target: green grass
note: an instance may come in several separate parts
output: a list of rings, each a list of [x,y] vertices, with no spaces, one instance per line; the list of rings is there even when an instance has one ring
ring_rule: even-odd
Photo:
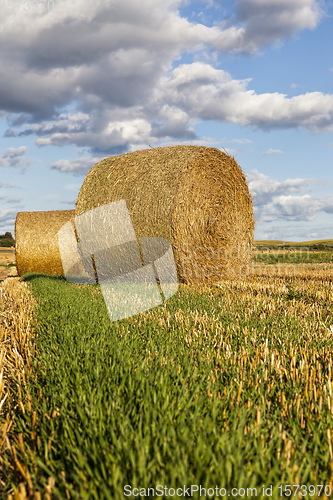
[[[257,247],[264,246],[271,246],[283,248],[284,247],[288,248],[289,247],[300,247],[307,246],[311,248],[313,245],[317,245],[321,244],[326,246],[329,247],[333,247],[333,239],[328,239],[326,240],[313,240],[301,242],[297,242],[277,240],[258,240],[254,241],[254,245]]]
[[[276,264],[294,264],[317,263],[333,263],[333,252],[318,252],[296,251],[289,253],[279,254],[273,250],[271,254],[266,251],[262,254],[254,254],[252,261],[253,263]]]
[[[254,372],[246,370],[243,389],[236,404],[241,366],[232,356],[217,359],[216,353],[227,338],[232,351],[246,349],[250,360],[258,355],[257,348],[269,335],[274,347],[284,352],[282,346],[298,346],[304,333],[298,317],[285,315],[283,305],[296,298],[294,292],[283,297],[281,309],[274,317],[262,318],[260,313],[244,317],[244,309],[235,296],[233,309],[224,306],[224,291],[216,288],[204,294],[198,290],[181,286],[176,294],[163,305],[134,317],[111,323],[98,285],[82,286],[70,284],[63,278],[29,273],[24,277],[39,302],[37,313],[37,352],[33,359],[33,371],[37,377],[30,377],[24,393],[30,392],[32,408],[38,414],[34,428],[32,412],[15,409],[15,432],[22,432],[24,439],[24,452],[17,446],[17,459],[28,466],[33,486],[43,492],[50,475],[55,479],[54,498],[66,499],[66,487],[72,499],[113,499],[133,498],[124,496],[124,486],[146,488],[161,485],[171,488],[195,485],[205,487],[244,488],[257,487],[259,499],[262,486],[273,486],[273,498],[278,498],[278,487],[294,480],[293,464],[297,463],[300,484],[328,484],[330,473],[326,429],[333,426],[332,413],[324,406],[320,421],[312,422],[308,418],[308,426],[305,430],[295,418],[282,418],[278,394],[281,387],[290,400],[301,388],[284,376],[276,382],[274,371],[264,378],[265,364],[260,362]],[[283,456],[276,458],[285,445],[279,426],[282,421],[285,434],[296,443],[295,458],[290,465]],[[205,320],[200,328],[194,319],[195,315],[216,321],[216,336],[205,333]],[[238,334],[244,327],[255,330],[256,344]],[[308,339],[308,349],[332,348],[332,344]],[[6,491],[18,484],[17,476],[11,474]],[[271,406],[269,412],[262,402],[269,395]],[[189,347],[187,335],[191,329],[194,341]],[[189,324],[178,321],[177,314],[188,318]],[[328,318],[332,316],[332,307],[324,310]],[[261,419],[257,426],[258,408],[261,408]],[[63,481],[62,470],[66,477],[66,486]]]

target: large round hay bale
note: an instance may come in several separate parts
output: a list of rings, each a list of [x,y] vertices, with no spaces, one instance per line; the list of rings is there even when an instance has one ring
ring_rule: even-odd
[[[215,148],[180,145],[182,146],[162,147],[137,151],[104,159],[95,165],[86,176],[78,196],[75,212],[76,216],[105,204],[125,199],[137,238],[146,237],[157,237],[166,238],[171,244],[176,264],[178,278],[180,282],[192,284],[208,284],[218,282],[224,278],[231,279],[247,272],[251,262],[251,254],[254,241],[254,224],[253,204],[244,173],[233,157]]]
[[[64,224],[70,220],[74,220],[75,210],[63,210],[59,211],[19,212],[17,215],[15,223],[15,234],[16,264],[19,277],[28,272],[39,272],[52,275],[63,275],[63,269],[59,249],[57,233]]]

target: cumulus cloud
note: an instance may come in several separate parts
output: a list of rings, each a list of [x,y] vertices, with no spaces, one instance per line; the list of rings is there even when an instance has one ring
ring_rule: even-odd
[[[198,139],[192,125],[198,120],[214,120],[269,130],[276,128],[295,128],[301,126],[310,132],[333,131],[333,95],[313,92],[289,98],[283,94],[275,93],[257,94],[252,90],[246,90],[250,80],[234,80],[228,73],[201,62],[196,62],[191,64],[183,64],[172,70],[170,76],[161,76],[149,95],[145,100],[145,106],[135,106],[127,108],[117,108],[98,105],[88,113],[81,111],[62,114],[56,119],[33,124],[18,133],[18,137],[33,134],[38,136],[36,143],[39,146],[53,145],[60,146],[73,143],[81,147],[90,147],[91,153],[103,156],[121,154],[142,144],[147,145],[157,140],[169,140],[176,137],[177,141]],[[78,107],[86,110],[87,104],[83,104]],[[83,168],[82,173],[87,171]]]
[[[311,225],[311,222],[305,221],[303,225],[301,222],[292,222],[284,221],[283,224],[275,223],[267,224],[263,223],[261,227],[256,231],[255,240],[281,240],[285,242],[292,241],[305,241],[327,239],[327,225],[315,223],[315,225]],[[283,234],[283,238],[282,240],[281,234]]]
[[[315,179],[288,179],[284,181],[275,181],[268,176],[260,172],[256,169],[252,169],[248,175],[247,180],[250,191],[252,191],[259,205],[265,205],[271,201],[274,196],[287,195],[303,192],[305,187],[317,184],[321,182]]]
[[[61,147],[70,143],[89,150],[90,158],[81,158],[78,162],[62,160],[51,166],[62,172],[86,174],[90,160],[123,153],[160,141],[198,141],[194,128],[196,122],[202,120],[214,120],[269,130],[273,128],[303,127],[310,132],[333,131],[333,95],[313,92],[289,98],[279,93],[258,94],[249,87],[251,79],[234,80],[229,73],[199,61],[173,68],[173,64],[184,51],[197,55],[208,49],[214,49],[217,53],[238,52],[254,54],[264,47],[293,35],[304,29],[314,29],[325,15],[321,4],[314,0],[236,0],[234,15],[210,27],[181,17],[178,8],[185,3],[180,0],[105,0],[93,3],[80,0],[57,0],[54,10],[50,13],[39,4],[37,12],[22,10],[0,17],[0,45],[7,48],[0,53],[0,116],[7,116],[9,126],[4,137],[18,137],[37,136],[36,145],[40,147],[51,145]],[[8,156],[0,160],[0,165],[28,165],[30,161]],[[65,112],[60,110],[74,102],[73,109]]]
[[[251,79],[235,80],[225,71],[214,68],[202,62],[196,62],[191,64],[183,64],[174,69],[169,77],[162,77],[159,85],[152,95],[151,101],[157,106],[163,101],[188,113],[189,117],[198,117],[204,120],[213,120],[238,124],[243,126],[252,125],[265,130],[276,128],[288,128],[301,126],[308,130],[313,132],[333,130],[333,95],[320,92],[312,92],[290,98],[283,94],[277,93],[269,93],[257,94],[252,90],[246,90]]]
[[[13,209],[8,209],[10,210],[0,210],[0,230],[6,229],[6,228],[15,224],[15,221],[17,213],[18,212]]]
[[[270,221],[279,219],[282,220],[304,220],[313,221],[315,218],[315,212],[321,211],[324,206],[322,200],[311,199],[311,195],[295,196],[288,196],[282,195],[274,199],[274,201],[267,204],[261,212],[260,221]]]
[[[27,147],[25,146],[21,146],[23,147],[15,148],[8,148],[3,152],[2,157],[5,158],[13,158],[18,156],[22,156],[27,150]]]
[[[255,213],[261,222],[279,220],[291,220],[310,221],[314,220],[317,212],[333,213],[333,196],[328,196],[320,198],[312,197],[308,194],[297,194],[304,192],[306,187],[325,183],[328,181],[313,179],[289,179],[280,182],[273,180],[268,176],[259,172],[255,169],[249,173],[247,180],[249,189],[255,201]]]
[[[25,154],[27,150],[27,146],[22,146],[18,148],[9,147],[2,154],[0,160],[0,167],[26,167],[32,164],[32,160],[20,158]]]
[[[270,43],[294,36],[299,31],[305,29],[314,29],[323,18],[325,14],[323,1],[320,3],[315,0],[235,0],[236,10],[238,20],[245,25],[244,44],[251,43],[257,48],[264,46]]]
[[[69,160],[59,160],[51,164],[51,168],[65,173],[71,173],[75,175],[86,175],[97,162],[101,161],[102,158],[96,158],[87,157],[83,158]]]

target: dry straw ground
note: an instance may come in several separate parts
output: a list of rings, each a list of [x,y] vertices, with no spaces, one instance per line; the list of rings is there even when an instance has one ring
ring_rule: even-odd
[[[266,267],[262,269],[254,268],[253,275],[241,280],[226,281],[221,284],[223,291],[223,306],[221,314],[232,311],[233,316],[241,318],[257,315],[264,320],[271,317],[273,322],[281,309],[287,317],[297,317],[302,323],[302,334],[297,349],[292,350],[286,345],[281,350],[281,341],[279,337],[267,339],[264,343],[258,342],[256,330],[240,329],[239,333],[246,339],[240,350],[232,351],[230,347],[232,333],[230,327],[221,329],[219,317],[199,316],[194,311],[188,316],[180,310],[175,313],[179,330],[184,330],[188,347],[193,351],[212,336],[216,339],[215,365],[212,374],[212,387],[221,373],[220,360],[227,357],[239,370],[239,390],[231,395],[236,409],[240,404],[240,396],[244,380],[248,380],[247,373],[256,373],[262,363],[266,363],[264,378],[274,371],[277,382],[284,377],[290,378],[290,384],[302,382],[302,390],[294,401],[287,399],[282,385],[276,384],[268,390],[267,399],[262,402],[266,412],[270,411],[269,391],[277,391],[275,397],[281,404],[281,422],[278,427],[284,444],[278,453],[277,460],[284,456],[292,466],[298,445],[286,437],[283,419],[288,419],[296,407],[301,427],[305,428],[320,418],[319,412],[326,404],[333,413],[332,377],[333,362],[331,349],[324,348],[320,353],[315,349],[309,349],[309,342],[315,340],[320,342],[333,338],[333,322],[327,323],[327,311],[333,299],[333,264],[329,264],[325,271],[302,271],[291,278],[287,268],[274,269]],[[0,285],[0,413],[6,420],[0,429],[0,450],[4,447],[12,451],[12,467],[21,472],[25,481],[8,500],[42,499],[40,492],[33,493],[29,472],[24,464],[17,460],[14,444],[19,447],[24,447],[22,436],[11,433],[10,411],[13,407],[11,396],[14,386],[21,387],[29,373],[30,360],[34,354],[34,334],[31,323],[36,302],[25,283],[18,278],[7,278]],[[161,327],[170,321],[170,313],[163,307],[159,312],[155,309],[147,312],[147,321],[158,313]],[[293,286],[304,298],[284,302],[283,297],[287,292],[286,283]],[[333,467],[333,456],[332,429],[327,428],[327,436],[331,463]],[[34,412],[29,400],[23,401],[19,398],[17,403],[24,412]],[[256,355],[249,357],[246,346],[251,343],[256,345]],[[44,499],[51,500],[52,481],[46,487]],[[260,425],[262,409],[257,406],[256,421]],[[252,383],[259,387],[261,380],[251,376]],[[296,465],[294,484],[300,484]],[[196,316],[195,328],[191,327],[192,313]],[[5,480],[0,471],[0,491]],[[328,367],[328,376],[323,376],[324,367]],[[205,294],[206,287],[198,287]]]
[[[26,283],[21,282],[19,278],[11,277],[0,283],[0,415],[5,418],[5,422],[0,429],[0,451],[4,446],[13,451],[13,461],[17,467],[24,472],[24,465],[20,464],[16,457],[13,441],[22,446],[22,436],[12,436],[11,431],[12,421],[10,417],[10,409],[12,409],[12,402],[17,399],[11,395],[17,386],[21,395],[21,386],[25,381],[34,353],[33,342],[33,329],[31,325],[32,315],[36,302],[29,290]],[[5,483],[5,478],[2,473],[1,456],[0,452],[0,492]],[[24,412],[25,410],[21,397],[18,403]],[[15,499],[25,498],[17,495]]]
[[[146,237],[158,237],[165,238],[171,243],[176,264],[179,281],[185,283],[212,283],[226,276],[230,279],[251,263],[251,249],[253,245],[254,220],[252,199],[246,181],[245,175],[235,159],[217,149],[198,146],[173,146],[143,150],[107,158],[96,164],[87,175],[79,193],[76,208],[76,215],[112,202],[125,199],[137,238]]]
[[[61,211],[23,212],[17,214],[15,225],[16,255],[17,268],[19,276],[31,271],[57,275],[63,274],[63,271],[59,249],[57,233],[64,224],[74,217],[75,210],[65,210]]]

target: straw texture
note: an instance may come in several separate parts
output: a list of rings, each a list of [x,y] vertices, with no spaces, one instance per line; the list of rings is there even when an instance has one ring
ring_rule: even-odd
[[[235,159],[215,148],[183,145],[142,150],[103,159],[92,168],[86,177],[78,196],[75,212],[76,216],[105,204],[125,199],[137,238],[146,237],[165,237],[171,244],[176,264],[178,278],[180,282],[192,284],[217,282],[224,278],[232,279],[251,264],[251,254],[254,238],[254,222],[252,198],[247,185],[245,176]]]
[[[64,210],[62,211],[20,212],[17,215],[15,224],[16,256],[17,270],[19,276],[31,271],[54,275],[63,275],[63,269],[59,249],[57,233],[64,224],[70,220],[74,220],[75,210]]]

